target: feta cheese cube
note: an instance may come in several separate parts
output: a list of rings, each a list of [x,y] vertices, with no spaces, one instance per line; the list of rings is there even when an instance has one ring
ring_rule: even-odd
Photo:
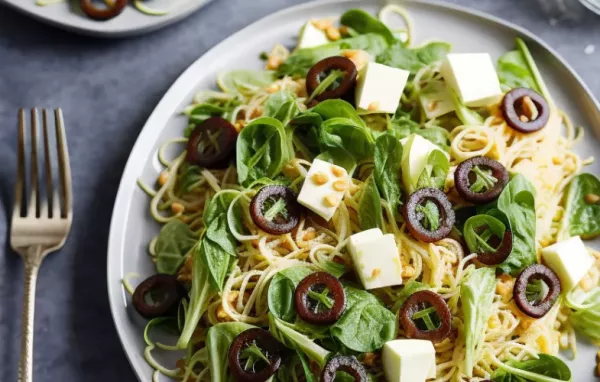
[[[433,81],[421,89],[420,97],[420,102],[427,119],[433,119],[454,111],[455,107],[450,93],[446,85],[443,81]]]
[[[325,33],[325,32],[319,29],[314,25],[312,21],[308,21],[302,28],[299,35],[298,40],[297,48],[300,49],[306,48],[310,48],[326,44],[330,42]]]
[[[562,292],[570,292],[581,280],[587,273],[594,263],[594,259],[590,254],[579,236],[575,236],[542,249],[541,254],[543,260],[558,276],[561,282]]]
[[[403,152],[401,161],[402,175],[403,183],[409,194],[414,192],[420,176],[425,168],[429,154],[435,150],[438,150],[448,157],[448,154],[438,146],[430,141],[417,134],[412,134],[411,136],[401,139],[400,141],[403,146]]]
[[[388,382],[425,382],[426,379],[436,378],[436,369],[435,350],[431,341],[426,340],[406,339],[395,340],[385,343],[382,352],[382,360],[385,377]]]
[[[452,54],[448,54],[444,60],[441,67],[441,73],[448,86],[455,91],[464,105],[471,107],[480,107],[489,105],[498,102],[501,98],[503,94],[501,90],[499,81],[491,56],[486,53],[473,53],[465,54],[456,53]]]
[[[310,168],[298,197],[298,202],[319,215],[328,221],[332,218],[343,197],[346,190],[349,187],[350,177],[345,169],[328,162],[319,159],[315,159]]]
[[[390,67],[370,61],[359,73],[355,95],[357,108],[362,112],[371,113],[395,113],[400,101],[401,96],[410,72],[405,70]]]
[[[354,266],[364,288],[368,290],[382,287],[402,284],[402,268],[398,251],[393,234],[389,234],[383,235],[379,229],[372,229],[353,235],[349,238],[348,249],[354,264]]]

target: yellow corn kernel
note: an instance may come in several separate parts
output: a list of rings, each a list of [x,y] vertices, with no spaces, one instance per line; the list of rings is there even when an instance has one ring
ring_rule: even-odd
[[[552,159],[553,164],[558,165],[562,164],[563,162],[563,158],[557,156],[553,156]]]
[[[320,172],[313,174],[311,177],[312,181],[317,185],[324,185],[326,182],[327,184],[328,179],[327,175],[321,172]]]
[[[340,179],[338,180],[336,180],[333,184],[333,189],[337,191],[341,192],[345,191],[348,187],[348,183],[346,180]]]
[[[339,27],[339,31],[342,36],[349,36],[349,31],[347,26],[343,25]]]
[[[337,177],[341,177],[344,176],[345,173],[344,169],[338,166],[333,165],[331,168],[332,173]]]
[[[496,285],[496,293],[504,297],[511,293],[513,291],[512,290],[509,284],[508,286],[507,283],[499,282]]]
[[[326,29],[326,35],[330,41],[336,41],[340,39],[341,38],[341,34],[339,30],[335,27],[333,26],[331,26]]]
[[[400,275],[404,278],[410,278],[414,276],[416,272],[416,271],[414,267],[410,265],[407,265],[402,268],[402,275]]]
[[[182,204],[177,202],[173,202],[171,205],[171,211],[175,214],[179,214],[184,212],[185,208]]]
[[[276,92],[280,90],[280,87],[278,85],[274,84],[273,84],[266,88],[266,91],[271,94]]]
[[[168,179],[168,174],[166,171],[162,171],[159,176],[157,181],[160,186],[164,186],[166,183]]]
[[[267,66],[266,64],[267,69],[274,70],[276,70],[283,62],[283,61],[280,57],[274,56],[270,56],[267,61]]]
[[[358,71],[359,71],[370,61],[370,57],[368,53],[363,50],[357,49],[353,49],[349,50],[344,50],[341,55],[351,60],[355,65]]]
[[[302,240],[306,241],[313,240],[316,236],[316,235],[315,231],[311,230],[310,231],[306,231],[303,236]]]
[[[376,101],[371,103],[368,106],[368,111],[375,111],[379,110],[380,106],[380,103]]]
[[[330,207],[334,207],[338,205],[339,201],[338,197],[334,194],[327,195],[324,199],[325,204]]]
[[[536,341],[542,353],[550,353],[550,346],[546,337],[544,336],[540,336]]]
[[[331,18],[324,18],[326,19],[313,20],[312,23],[316,28],[325,31],[333,25],[333,19]]]
[[[499,327],[501,323],[497,316],[491,316],[488,321],[488,326],[493,329],[494,329]]]

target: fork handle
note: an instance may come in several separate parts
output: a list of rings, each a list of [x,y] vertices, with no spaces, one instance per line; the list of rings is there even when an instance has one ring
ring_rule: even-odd
[[[42,247],[38,245],[25,249],[28,253],[23,257],[24,261],[24,289],[22,318],[21,341],[21,349],[18,378],[18,382],[32,382],[33,376],[33,355],[35,299],[37,278],[39,269],[42,259]]]

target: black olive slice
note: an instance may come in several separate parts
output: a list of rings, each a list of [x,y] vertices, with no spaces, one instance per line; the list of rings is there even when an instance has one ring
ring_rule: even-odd
[[[323,80],[334,70],[344,71],[344,74],[340,82],[336,87],[323,89],[319,94],[311,97],[313,101],[322,101],[329,99],[342,98],[354,89],[358,73],[355,64],[348,58],[341,56],[332,56],[324,59],[316,63],[309,71],[306,78],[306,85],[307,93],[310,97],[315,92]],[[314,102],[310,105],[314,105]]]
[[[485,252],[477,254],[477,260],[483,264],[488,265],[495,265],[500,264],[506,260],[510,254],[512,250],[513,242],[513,236],[511,231],[507,229],[504,234],[502,241],[496,248],[495,252]]]
[[[500,194],[508,182],[509,176],[507,169],[501,163],[486,157],[478,156],[466,160],[459,165],[456,170],[454,175],[455,187],[458,193],[467,201],[477,204],[483,204],[488,203],[496,199]]]
[[[428,290],[423,290],[414,293],[405,301],[400,310],[399,315],[400,324],[404,330],[406,337],[411,338],[429,340],[435,343],[441,342],[449,336],[451,331],[451,313],[446,303],[440,295]],[[437,319],[431,317],[429,313],[436,313]]]
[[[302,207],[297,201],[297,195],[290,189],[284,186],[276,185],[271,185],[261,188],[253,198],[249,208],[252,220],[260,229],[271,234],[279,235],[291,232],[298,226],[302,213]]]
[[[305,321],[311,324],[320,325],[325,325],[335,323],[342,315],[346,306],[346,296],[342,285],[338,279],[326,272],[317,272],[309,275],[302,280],[298,285],[295,291],[295,304],[298,315]]]
[[[81,10],[89,17],[92,19],[102,21],[108,20],[117,16],[123,11],[127,4],[129,0],[116,0],[112,6],[107,7],[103,8],[99,8],[93,4],[93,0],[80,0],[80,6]]]
[[[513,292],[513,297],[520,310],[527,315],[534,318],[540,318],[547,314],[555,303],[561,292],[561,284],[557,275],[549,268],[541,264],[535,264],[526,268],[520,273],[515,282]],[[539,301],[529,301],[527,288],[533,280],[541,280],[548,288],[546,295]]]
[[[332,382],[336,380],[336,374],[338,371],[342,371],[348,374],[357,382],[368,382],[368,377],[365,367],[353,356],[346,356],[338,355],[329,359],[322,370],[320,378],[320,382]]]
[[[235,381],[242,382],[262,382],[268,380],[279,368],[281,364],[283,352],[283,347],[267,330],[259,328],[251,328],[239,334],[232,342],[228,351],[228,362],[231,373]],[[253,358],[253,364],[249,363],[246,353]]]
[[[186,160],[190,163],[203,167],[212,168],[227,167],[230,157],[235,153],[237,135],[237,131],[233,125],[228,121],[220,117],[212,117],[207,119],[195,127],[188,140]]]
[[[416,191],[410,195],[405,206],[404,211],[407,227],[412,235],[418,240],[429,243],[438,241],[449,235],[455,222],[455,215],[448,197],[441,190],[434,188],[424,188]]]
[[[542,95],[531,89],[525,88],[515,88],[507,93],[504,97],[501,106],[503,114],[507,124],[512,128],[523,133],[529,133],[537,131],[543,128],[548,122],[550,115],[549,105]],[[525,96],[529,98],[537,110],[537,116],[531,116],[526,110]]]
[[[176,312],[180,301],[185,295],[185,289],[180,285],[175,276],[166,274],[156,274],[151,276],[138,285],[134,292],[132,299],[132,303],[139,314],[148,319],[165,316]]]

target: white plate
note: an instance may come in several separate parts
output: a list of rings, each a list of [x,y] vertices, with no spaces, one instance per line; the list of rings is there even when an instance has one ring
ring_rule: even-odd
[[[161,28],[178,21],[198,10],[212,0],[153,0],[151,4],[155,9],[170,9],[169,13],[159,16],[148,15],[139,11],[129,4],[119,16],[106,21],[94,21],[83,14],[78,5],[80,1],[66,0],[61,3],[45,6],[39,6],[35,4],[35,0],[0,0],[6,4],[38,20],[63,29],[83,34],[104,37],[126,37],[144,34]]]
[[[161,170],[157,157],[157,150],[161,143],[171,138],[181,136],[187,119],[179,114],[191,101],[196,90],[215,87],[217,72],[238,68],[260,68],[259,52],[270,49],[277,42],[293,45],[293,38],[306,19],[339,15],[349,8],[360,7],[375,14],[385,3],[375,0],[335,0],[310,3],[283,10],[253,24],[227,39],[200,58],[185,71],[168,91],[151,115],[139,136],[127,163],[115,203],[108,250],[108,288],[111,308],[119,335],[132,365],[139,378],[145,381],[150,380],[151,369],[143,359],[144,343],[142,337],[144,322],[129,305],[129,299],[121,284],[122,276],[129,272],[139,272],[144,278],[155,272],[147,253],[147,244],[160,230],[149,214],[149,198],[135,185],[138,178],[152,185]],[[455,6],[431,2],[410,2],[403,3],[415,21],[417,42],[429,39],[440,38],[454,43],[454,52],[488,52],[496,58],[515,47],[515,37],[521,36],[525,38],[558,105],[569,113],[576,124],[588,127],[588,138],[576,148],[579,153],[586,157],[600,151],[600,142],[593,136],[600,137],[600,106],[580,79],[556,53],[530,33],[516,26],[490,16]],[[593,345],[581,344],[578,360],[571,364],[575,381],[582,382],[594,380],[593,373],[595,355]],[[596,162],[586,170],[600,175],[600,163]]]

